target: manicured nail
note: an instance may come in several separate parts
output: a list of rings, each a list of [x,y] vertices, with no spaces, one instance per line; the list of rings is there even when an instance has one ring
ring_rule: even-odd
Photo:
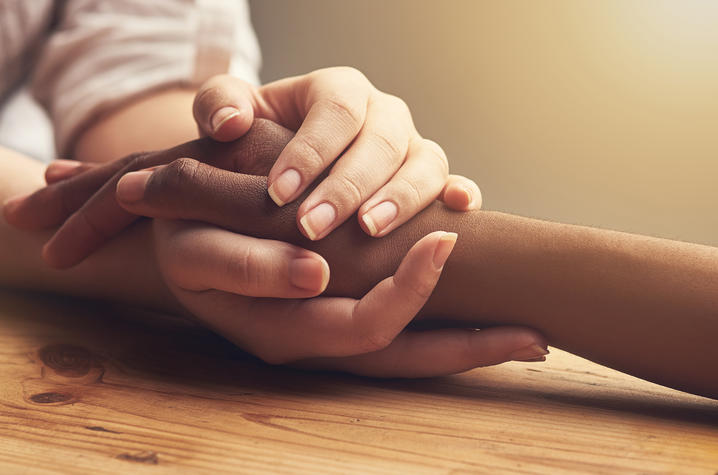
[[[58,180],[63,178],[82,165],[82,162],[77,161],[73,160],[66,160],[60,159],[54,161],[48,165],[46,172],[46,177],[51,180]]]
[[[8,214],[14,212],[19,206],[30,194],[22,194],[24,195],[19,195],[8,199],[3,202],[3,211]]]
[[[545,355],[549,354],[549,350],[534,343],[528,346],[515,351],[510,354],[508,358],[509,360],[520,361],[545,361]]]
[[[300,219],[300,224],[309,238],[315,240],[322,236],[325,231],[333,224],[337,216],[337,212],[333,205],[327,202],[323,202],[312,209]]]
[[[373,207],[362,216],[362,220],[368,229],[371,236],[375,236],[389,226],[397,216],[398,212],[398,207],[394,202],[388,201],[384,201]]]
[[[240,112],[236,107],[226,106],[221,108],[214,113],[211,118],[211,124],[213,133],[219,132],[219,130],[226,122],[240,114]]]
[[[324,260],[313,258],[296,258],[290,264],[290,282],[295,286],[301,289],[318,292],[322,292],[325,290],[329,280],[329,269],[328,265]]]
[[[116,191],[116,197],[121,201],[128,203],[140,201],[144,196],[146,185],[153,172],[148,170],[140,170],[142,171],[131,172],[123,175],[117,184]]]
[[[456,233],[450,232],[446,232],[439,240],[436,246],[433,257],[433,263],[437,269],[441,269],[451,253],[457,240],[458,236]]]
[[[472,191],[467,187],[463,186],[459,186],[459,188],[464,197],[465,203],[466,203],[465,208],[469,209],[473,205],[474,199]]]
[[[297,191],[301,184],[301,176],[297,170],[290,168],[281,173],[268,189],[268,192],[273,201],[280,207],[287,203]]]

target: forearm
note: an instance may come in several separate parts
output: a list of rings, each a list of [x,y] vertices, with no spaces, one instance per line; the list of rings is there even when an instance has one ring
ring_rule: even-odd
[[[67,271],[57,271],[49,268],[41,259],[41,248],[52,233],[32,233],[20,231],[8,225],[0,213],[0,286],[53,292],[86,297],[116,300],[168,310],[176,309],[174,302],[163,283],[157,270],[151,248],[148,223],[141,223],[125,232],[79,266]],[[29,192],[43,185],[43,166],[37,162],[9,150],[0,148],[0,203],[13,195]]]
[[[475,213],[453,226],[447,221],[442,226],[459,232],[459,241],[436,291],[423,314],[443,316],[486,325],[514,323],[536,327],[546,336],[551,344],[601,363],[653,381],[694,392],[718,397],[718,380],[715,376],[718,351],[718,249],[696,245],[582,227],[543,222],[496,213]]]
[[[331,276],[327,294],[359,297],[374,284],[393,273],[408,248],[421,237],[434,230],[456,231],[460,237],[435,291],[419,317],[442,319],[445,323],[478,326],[513,324],[533,326],[545,334],[553,345],[638,376],[691,392],[718,397],[718,378],[714,377],[718,353],[718,249],[697,245],[582,227],[545,222],[492,212],[456,213],[436,203],[384,239],[373,239],[364,234],[353,219],[319,242],[308,241],[297,232],[293,206],[277,209],[266,196],[265,178],[257,178],[256,188],[249,192],[255,196],[256,215],[245,217],[241,230],[258,236],[288,240],[321,253],[330,264]]]
[[[198,136],[197,126],[192,115],[192,105],[195,89],[173,87],[162,90],[153,91],[133,101],[126,103],[90,124],[80,133],[73,149],[73,158],[81,161],[106,162],[121,158],[135,152],[164,149],[193,139]]]

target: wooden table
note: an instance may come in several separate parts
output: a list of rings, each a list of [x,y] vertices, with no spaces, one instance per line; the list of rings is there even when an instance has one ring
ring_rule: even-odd
[[[635,379],[554,349],[546,363],[513,363],[433,380],[381,381],[334,374],[314,374],[263,365],[207,331],[131,309],[37,295],[0,291],[0,399],[0,473],[90,472],[97,473],[255,472],[410,473],[562,473],[567,472],[628,473],[703,473],[711,475],[718,472],[718,402],[677,392]]]

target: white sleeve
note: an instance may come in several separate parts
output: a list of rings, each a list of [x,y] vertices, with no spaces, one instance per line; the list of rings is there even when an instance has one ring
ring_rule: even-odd
[[[250,21],[246,0],[170,0],[158,1],[136,0],[66,0],[58,25],[46,44],[35,70],[32,87],[34,96],[47,110],[54,125],[56,149],[60,155],[67,155],[80,130],[93,119],[132,98],[156,89],[174,85],[198,85],[212,75],[229,72],[250,82],[258,83],[259,49]]]

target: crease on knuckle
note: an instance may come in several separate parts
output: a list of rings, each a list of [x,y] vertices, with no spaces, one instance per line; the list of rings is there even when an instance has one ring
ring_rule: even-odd
[[[341,122],[348,130],[354,131],[358,131],[361,127],[364,121],[363,115],[361,111],[347,100],[340,96],[332,95],[319,100],[325,108],[332,111],[332,115],[337,116],[337,120]]]
[[[307,175],[315,175],[322,171],[329,162],[332,157],[326,158],[322,155],[322,147],[318,145],[319,141],[314,137],[310,136],[303,136],[297,139],[295,146],[296,154],[299,157],[300,161],[298,168],[302,169]]]
[[[426,201],[422,189],[417,183],[402,176],[395,177],[402,192],[400,192],[404,199],[408,202],[410,209],[417,210],[423,206]]]
[[[361,178],[346,173],[338,182],[344,191],[341,193],[336,193],[335,196],[341,196],[341,200],[343,205],[342,207],[348,209],[352,209],[357,207],[366,200],[361,183]]]
[[[102,226],[97,223],[85,212],[82,210],[76,213],[77,216],[81,221],[86,229],[97,239],[101,241],[107,240],[111,236],[110,232],[103,229]]]
[[[180,199],[184,205],[189,205],[194,198],[181,191],[189,184],[193,183],[202,184],[202,177],[200,173],[199,162],[188,158],[181,158],[173,161],[164,169],[159,172],[154,174],[147,184],[147,196],[151,198],[158,195],[163,196],[173,196]]]
[[[233,282],[237,285],[239,293],[252,294],[257,292],[260,288],[265,276],[263,261],[261,253],[255,248],[251,246],[243,246],[235,249],[230,257],[225,263],[225,274],[227,279]]]
[[[361,315],[361,310],[363,305],[363,301],[359,301],[354,307],[351,318],[353,323],[354,347],[356,354],[361,354],[379,351],[388,347],[393,341],[396,335],[387,328],[380,328],[372,321],[368,322],[371,324],[367,327],[365,320]]]
[[[424,276],[421,274],[414,275],[405,277],[401,276],[394,276],[394,280],[395,284],[403,295],[411,299],[413,297],[418,298],[418,300],[424,301],[428,299],[433,292],[435,285],[435,279],[433,277]]]
[[[392,135],[383,130],[376,130],[372,132],[374,142],[379,151],[392,161],[396,159],[402,160],[406,155],[406,151],[407,147],[398,143],[396,139],[392,137]],[[400,140],[403,144],[405,140]]]

